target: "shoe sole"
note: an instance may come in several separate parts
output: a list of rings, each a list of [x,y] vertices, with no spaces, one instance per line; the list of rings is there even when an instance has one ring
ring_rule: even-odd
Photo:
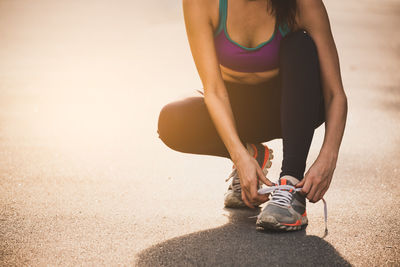
[[[236,193],[232,191],[228,191],[225,196],[224,202],[224,206],[227,208],[242,208],[247,207],[243,201],[242,202],[241,196]]]
[[[264,168],[265,171],[267,171],[265,174],[267,174],[268,173],[268,170],[266,170],[272,166],[272,159],[274,159],[274,157],[273,150],[268,148],[268,159]]]
[[[275,217],[271,216],[267,216],[263,218],[263,221],[257,220],[256,225],[256,229],[261,231],[266,230],[290,231],[295,231],[300,230],[308,224],[308,221],[306,217],[304,217],[300,220],[302,221],[300,225],[286,225],[278,222]]]
[[[232,192],[233,193],[228,192],[227,195],[224,200],[224,206],[227,208],[246,208],[247,206],[243,201],[241,198],[241,194],[240,196],[233,196],[234,193]],[[265,175],[265,177],[268,173],[268,169],[272,166],[272,159],[274,158],[273,151],[272,149],[268,148],[268,159],[264,167],[263,172]],[[260,205],[258,205],[254,207],[258,207]],[[261,184],[260,182],[260,188],[261,186],[262,182]],[[228,196],[229,194],[229,198]]]

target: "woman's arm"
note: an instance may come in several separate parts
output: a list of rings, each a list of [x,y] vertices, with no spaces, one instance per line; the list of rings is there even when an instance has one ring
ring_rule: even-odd
[[[302,191],[312,203],[320,200],[328,189],[335,169],[339,150],[345,127],[347,114],[347,98],[342,85],[338,55],[331,30],[328,16],[322,0],[297,0],[298,8],[297,20],[299,27],[306,30],[314,40],[317,48],[320,64],[323,92],[325,103],[325,112],[326,116],[324,141],[318,157],[314,163],[307,172],[303,180],[296,186],[303,187]]]
[[[196,67],[204,88],[204,100],[220,135],[233,160],[241,156],[240,155],[246,153],[246,149],[242,144],[237,134],[232,111],[224,83],[222,79],[222,75],[220,71],[214,46],[213,31],[211,20],[206,2],[211,1],[197,0],[183,0],[183,7],[186,29],[189,43]]]
[[[216,128],[232,159],[238,170],[242,186],[242,197],[247,206],[252,207],[250,202],[257,203],[262,203],[269,199],[267,196],[257,194],[257,174],[261,180],[268,185],[273,185],[270,181],[265,178],[261,169],[255,159],[248,154],[247,150],[241,142],[237,132],[234,118],[227,92],[222,77],[218,62],[214,44],[214,37],[211,16],[212,9],[209,7],[213,7],[211,0],[183,0],[183,9],[186,28],[189,43],[193,58],[204,88],[204,99],[208,110]]]

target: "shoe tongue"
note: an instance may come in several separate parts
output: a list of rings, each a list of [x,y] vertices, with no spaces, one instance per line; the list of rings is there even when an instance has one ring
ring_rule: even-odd
[[[291,185],[293,186],[295,185],[300,181],[294,177],[289,175],[284,175],[286,176],[282,176],[279,180],[279,185]]]

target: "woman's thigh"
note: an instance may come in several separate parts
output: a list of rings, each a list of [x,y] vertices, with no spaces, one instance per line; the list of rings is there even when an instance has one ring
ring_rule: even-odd
[[[282,107],[281,77],[277,76],[270,81],[255,85],[243,85],[228,83],[227,84],[231,104],[239,134],[243,141],[251,143],[260,143],[282,138],[282,119],[281,114],[283,109],[291,107]],[[325,120],[324,100],[322,95],[319,101],[319,110],[318,119],[313,128],[318,128]]]
[[[176,101],[170,103],[164,106],[160,113],[158,123],[158,133],[161,140],[169,147],[177,151],[189,153],[211,155],[229,157],[229,154],[219,136],[206,107],[203,96],[199,96],[195,97],[189,97]]]
[[[203,154],[211,152],[226,155],[227,151],[212,121],[204,101],[204,96],[199,96],[195,97],[189,97],[170,103],[163,107],[159,115],[158,128],[159,136],[164,143],[173,149],[184,152],[189,152]],[[243,143],[250,142],[263,142],[268,141],[275,137],[280,133],[279,106],[280,101],[279,91],[269,83],[254,85],[248,85],[226,82],[226,86],[235,120],[236,126],[239,136]]]
[[[269,81],[254,85],[245,85],[228,83],[227,86],[231,104],[239,134],[242,140],[249,143],[260,143],[269,141],[281,137],[280,112],[281,95],[279,78],[277,77]]]

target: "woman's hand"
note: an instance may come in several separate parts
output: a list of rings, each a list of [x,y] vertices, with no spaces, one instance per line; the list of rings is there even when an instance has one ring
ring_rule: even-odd
[[[262,195],[258,194],[258,185],[259,179],[268,186],[273,186],[272,182],[266,178],[257,161],[253,157],[247,154],[239,158],[235,165],[237,169],[240,180],[241,187],[242,199],[247,206],[254,209],[253,203],[259,205],[269,200],[269,195]]]
[[[310,167],[302,181],[295,185],[297,188],[302,187],[301,193],[306,196],[309,201],[313,203],[317,202],[322,199],[329,187],[331,182],[336,165],[336,158],[329,156],[319,156],[311,167]]]

